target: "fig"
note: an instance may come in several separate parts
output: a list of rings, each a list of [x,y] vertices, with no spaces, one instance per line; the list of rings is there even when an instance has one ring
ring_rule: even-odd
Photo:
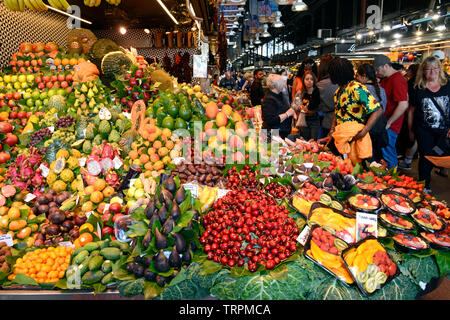
[[[191,253],[189,247],[182,255],[182,260],[183,264],[190,264],[190,263],[192,259]]]
[[[155,277],[156,282],[160,287],[164,287],[165,283],[165,282],[167,278],[161,275],[156,275],[156,279]]]
[[[136,266],[138,265],[134,262],[129,262],[128,264],[127,262],[126,268],[127,272],[132,273],[134,273],[135,266]]]
[[[151,219],[156,209],[156,208],[155,204],[153,200],[150,200],[146,207],[145,212],[145,216],[149,219]]]
[[[54,201],[54,197],[55,195],[51,193],[50,194],[50,190],[47,194],[45,194],[46,199],[47,197],[47,203]]]
[[[147,249],[149,246],[151,242],[152,237],[151,236],[151,229],[148,229],[148,230],[142,241],[142,245],[144,249]]]
[[[181,253],[185,251],[186,249],[186,241],[183,236],[179,233],[172,233],[172,236],[175,238],[174,247],[176,247],[178,253]]]
[[[186,198],[186,197],[183,187],[180,187],[176,193],[175,196],[175,200],[177,204],[181,204]]]
[[[173,218],[176,223],[181,216],[181,212],[179,207],[176,201],[174,201],[171,209],[169,215]]]
[[[173,217],[170,216],[166,221],[162,227],[161,229],[161,233],[165,235],[168,235],[173,229],[175,225],[175,221],[174,221]]]
[[[65,231],[69,231],[73,228],[75,224],[74,225],[73,221],[69,220],[65,220],[61,225],[64,230]]]
[[[148,269],[147,268],[144,272],[144,276],[145,280],[150,281],[155,281],[157,275]]]
[[[154,259],[154,264],[157,271],[162,272],[167,272],[169,269],[169,262],[165,255],[163,254],[163,250],[160,250]]]
[[[285,170],[287,172],[292,173],[294,172],[294,168],[292,164],[291,164],[287,166]]]
[[[179,255],[176,247],[174,246],[171,253],[169,257],[169,266],[172,267],[178,268],[181,267],[182,261]]]
[[[147,255],[143,257],[142,258],[142,262],[145,266],[149,267],[147,266],[151,266],[150,265],[153,260],[153,256]]]
[[[196,241],[192,241],[190,244],[190,247],[192,251],[196,251],[197,249],[198,248],[196,243],[194,242]]]
[[[176,184],[172,176],[171,176],[163,182],[164,186],[172,195],[176,190]]]
[[[61,205],[63,201],[64,202],[66,200],[65,196],[62,194],[60,194],[56,196],[55,200],[58,205]]]
[[[320,172],[320,168],[316,165],[315,165],[313,166],[312,166],[311,170],[312,172],[316,172],[316,173]]]
[[[57,225],[53,224],[46,226],[45,231],[46,235],[53,236],[57,235],[60,231],[60,227]]]
[[[58,204],[56,202],[52,201],[48,203],[49,208],[56,207],[58,207]]]
[[[145,268],[143,266],[139,265],[137,265],[134,269],[134,275],[138,278],[140,278],[144,276]]]
[[[87,220],[87,217],[85,215],[81,215],[79,214],[75,216],[73,220],[76,225],[79,226],[83,225]]]
[[[169,207],[173,200],[173,196],[168,190],[164,189],[162,189],[160,195],[160,201],[166,205],[168,207]]]
[[[156,221],[159,221],[160,224],[162,222],[159,220],[159,216],[156,214],[152,214],[154,215],[150,218],[149,227],[150,231],[152,229],[153,225]]]
[[[167,210],[165,206],[164,205],[158,210],[157,214],[161,223],[164,223],[167,219]]]
[[[162,249],[166,249],[168,246],[168,240],[162,235],[158,229],[157,227],[155,230],[156,244],[156,246],[158,250]]]
[[[48,204],[49,202],[47,197],[45,196],[47,195],[40,195],[42,196],[38,196],[36,200],[39,205],[41,205]]]
[[[138,264],[142,263],[142,257],[139,255],[134,258],[134,262]]]

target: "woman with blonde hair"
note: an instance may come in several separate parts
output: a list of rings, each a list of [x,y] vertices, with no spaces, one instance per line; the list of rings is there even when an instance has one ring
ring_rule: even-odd
[[[411,141],[415,137],[417,141],[419,153],[419,180],[425,180],[425,187],[424,192],[431,193],[430,185],[431,179],[431,172],[433,168],[433,164],[424,157],[433,155],[433,149],[437,146],[448,145],[450,137],[450,83],[447,79],[439,59],[434,56],[429,56],[422,61],[417,72],[408,120],[414,122],[409,125],[414,129],[410,131]]]
[[[240,90],[243,91],[249,91],[250,86],[251,88],[252,79],[252,75],[250,72],[246,72],[242,78],[240,84]]]

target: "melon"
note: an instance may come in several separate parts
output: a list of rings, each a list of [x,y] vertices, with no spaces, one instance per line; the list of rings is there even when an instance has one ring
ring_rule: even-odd
[[[121,51],[114,51],[106,54],[103,58],[101,64],[101,70],[104,76],[113,80],[115,79],[115,75],[122,75],[126,73],[130,68],[133,63],[131,59],[127,55]]]

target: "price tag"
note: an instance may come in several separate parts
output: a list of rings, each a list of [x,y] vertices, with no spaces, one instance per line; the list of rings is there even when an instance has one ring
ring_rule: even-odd
[[[183,188],[186,190],[189,190],[194,198],[197,198],[198,196],[198,185],[189,183],[185,184],[183,184]]]
[[[226,195],[227,193],[231,191],[232,190],[226,189],[218,189],[217,194],[217,199],[219,199]]]
[[[356,240],[357,242],[361,240],[370,235],[377,237],[377,215],[375,214],[366,213],[362,212],[356,212]]]
[[[38,167],[40,168],[42,172],[42,176],[45,177],[47,177],[50,171],[50,169],[46,166],[43,164],[42,164]]]
[[[3,235],[0,235],[0,242],[5,242],[7,246],[13,246],[13,242],[11,234],[7,234]]]
[[[100,239],[101,241],[102,237],[102,234],[100,225],[97,221],[97,232],[98,236]]]
[[[49,127],[49,129],[53,134],[54,130],[54,126],[50,126],[52,127]]]
[[[312,168],[314,164],[312,163],[307,162],[309,163],[304,162],[306,163],[302,164],[306,167],[304,168],[311,169]]]
[[[134,185],[137,179],[135,177],[134,179],[130,179],[129,187],[135,186]]]
[[[90,215],[94,213],[94,211],[91,211],[86,213],[86,218],[89,219]]]
[[[83,129],[83,137],[87,136],[86,135],[87,129],[88,128]]]
[[[311,229],[310,227],[306,225],[302,231],[297,238],[297,241],[303,246],[305,246],[307,239],[309,236]]]
[[[83,158],[79,158],[78,160],[80,167],[84,167],[86,164],[86,160],[87,160],[84,156]]]
[[[72,242],[68,241],[63,241],[65,242],[61,242],[60,241],[59,246],[64,247],[68,247],[75,248],[75,246]]]
[[[183,157],[178,157],[176,158],[175,158],[172,160],[174,164],[178,166],[182,161],[185,161],[185,158]]]
[[[109,203],[105,205],[103,212],[104,214],[108,209],[109,211],[110,204]]]
[[[163,251],[164,256],[168,259],[169,259],[171,252],[172,251]]]
[[[29,193],[25,196],[24,200],[25,202],[29,202],[36,198],[36,195],[32,194],[33,193]]]
[[[115,169],[119,169],[123,164],[121,160],[116,156],[113,160],[114,167]]]

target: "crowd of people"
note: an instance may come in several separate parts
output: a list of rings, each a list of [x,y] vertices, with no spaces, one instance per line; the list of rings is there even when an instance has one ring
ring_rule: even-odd
[[[401,64],[393,63],[386,55],[377,55],[371,64],[363,63],[356,68],[348,59],[326,55],[321,58],[318,64],[311,58],[306,58],[299,67],[296,74],[288,76],[286,70],[268,74],[266,78],[263,69],[256,69],[251,73],[233,75],[228,70],[223,78],[214,80],[216,85],[231,90],[247,92],[253,106],[261,105],[264,129],[278,129],[281,138],[315,140],[328,145],[333,152],[338,153],[343,141],[358,144],[358,150],[366,150],[370,146],[370,152],[359,154],[358,161],[367,160],[386,164],[388,168],[398,167],[404,170],[411,170],[411,162],[418,152],[419,180],[425,181],[425,192],[430,193],[431,174],[434,166],[425,156],[448,155],[450,150],[450,83],[441,63],[443,53],[439,51],[423,57],[420,63],[410,64],[406,71]],[[437,174],[447,176],[447,168],[438,168]]]

